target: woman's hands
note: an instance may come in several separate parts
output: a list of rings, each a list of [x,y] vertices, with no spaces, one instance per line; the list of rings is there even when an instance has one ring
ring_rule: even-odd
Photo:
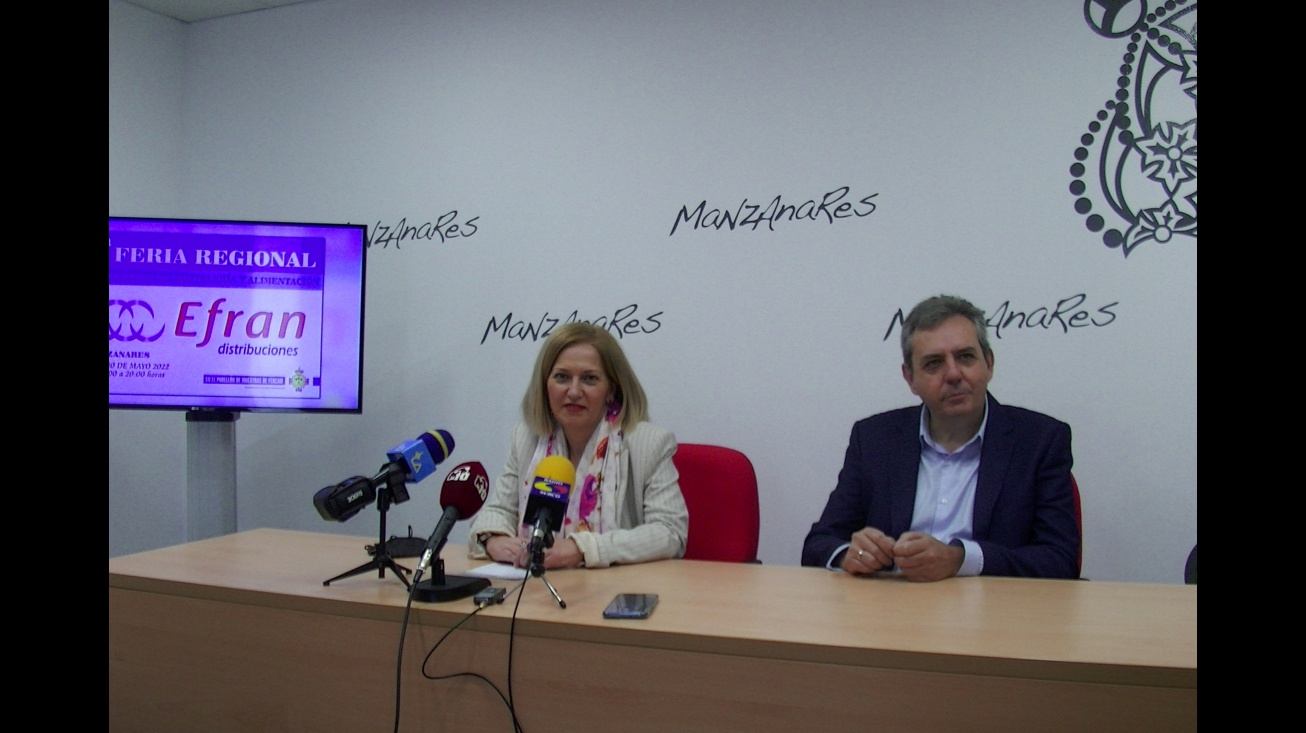
[[[496,562],[508,563],[518,567],[528,567],[531,559],[527,540],[517,537],[497,535],[490,538],[484,543],[487,555]],[[581,567],[585,558],[574,540],[567,538],[544,550],[543,557],[545,570]]]

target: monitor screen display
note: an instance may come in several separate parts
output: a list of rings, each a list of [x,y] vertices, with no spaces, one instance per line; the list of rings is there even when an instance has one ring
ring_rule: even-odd
[[[109,407],[124,408],[361,412],[366,226],[355,225],[109,217]]]

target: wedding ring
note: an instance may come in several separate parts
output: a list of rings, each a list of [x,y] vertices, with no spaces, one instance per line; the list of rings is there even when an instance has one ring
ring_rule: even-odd
[[[859,560],[862,558],[865,553],[864,550],[859,548],[858,551],[857,556]]]

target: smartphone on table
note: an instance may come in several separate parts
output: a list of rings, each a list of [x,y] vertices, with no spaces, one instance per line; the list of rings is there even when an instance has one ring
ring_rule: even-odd
[[[643,619],[649,617],[658,603],[659,598],[658,594],[644,593],[618,593],[603,612],[604,618],[615,619]]]

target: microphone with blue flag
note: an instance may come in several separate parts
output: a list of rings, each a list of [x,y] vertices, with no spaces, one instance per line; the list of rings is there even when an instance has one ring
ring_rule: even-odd
[[[433,430],[422,434],[418,438],[404,442],[390,449],[387,453],[390,464],[383,468],[383,472],[389,470],[402,470],[407,482],[416,483],[434,473],[437,466],[449,457],[454,449],[454,441],[450,433],[444,430]]]
[[[374,477],[355,476],[321,490],[314,496],[314,504],[321,516],[328,521],[344,522],[377,499],[378,488],[389,488],[392,502],[396,504],[408,501],[410,497],[406,484],[420,481],[434,473],[438,465],[449,457],[455,446],[453,436],[446,430],[430,430],[414,439],[395,446],[386,452],[388,461]]]

